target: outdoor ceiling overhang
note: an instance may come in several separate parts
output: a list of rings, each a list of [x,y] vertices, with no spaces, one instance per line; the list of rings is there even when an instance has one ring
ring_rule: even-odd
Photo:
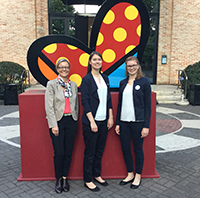
[[[100,5],[106,0],[62,0],[62,1],[65,5],[67,3],[69,5],[76,4],[80,4],[95,5]]]

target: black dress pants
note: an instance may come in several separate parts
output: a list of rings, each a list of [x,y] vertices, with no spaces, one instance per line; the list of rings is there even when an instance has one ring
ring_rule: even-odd
[[[98,131],[96,132],[91,131],[91,127],[90,126],[83,123],[82,126],[84,139],[85,145],[84,158],[83,167],[84,181],[86,182],[90,182],[92,181],[92,177],[99,177],[101,173],[101,161],[103,153],[105,146],[107,135],[108,130],[107,126],[107,122],[106,120],[104,121],[96,121],[96,123],[98,127]]]
[[[52,141],[54,152],[54,161],[55,175],[56,179],[60,179],[62,176],[67,177],[68,175],[69,170],[71,161],[72,154],[74,143],[77,127],[77,121],[74,121],[72,117],[73,116],[63,116],[61,120],[59,121],[58,122],[59,134],[60,135],[56,136],[52,133],[51,129],[49,130]]]
[[[143,128],[144,122],[120,122],[120,138],[123,154],[127,170],[127,172],[133,172],[133,159],[131,151],[131,139],[132,139],[134,147],[135,159],[135,172],[139,174],[143,173],[142,172],[144,159],[143,148],[143,142],[144,138],[141,138],[141,132]]]

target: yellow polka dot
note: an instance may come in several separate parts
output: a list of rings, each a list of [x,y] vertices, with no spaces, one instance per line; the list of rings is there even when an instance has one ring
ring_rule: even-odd
[[[137,18],[138,14],[138,11],[136,7],[132,5],[131,5],[127,7],[124,12],[125,17],[129,20],[133,20]]]
[[[69,80],[70,80],[76,83],[78,87],[82,84],[81,83],[82,79],[80,75],[76,74],[72,74],[69,78]]]
[[[89,54],[85,53],[81,54],[81,56],[79,57],[79,61],[82,66],[87,67],[89,58]]]
[[[130,45],[126,48],[125,53],[126,54],[127,54],[137,46],[134,45]]]
[[[115,30],[113,34],[114,39],[119,42],[121,42],[125,40],[127,36],[127,33],[125,29],[123,28],[119,28],[115,29]]]
[[[74,50],[78,48],[74,46],[73,46],[68,44],[67,46],[71,49]]]
[[[57,62],[61,59],[65,59],[70,63],[69,59],[65,57],[59,57],[56,62],[57,65]]]
[[[137,34],[140,38],[141,34],[141,26],[140,24],[137,28]]]
[[[98,38],[97,41],[97,46],[98,46],[102,44],[104,40],[104,36],[99,32]]]
[[[102,54],[103,59],[105,62],[110,63],[114,61],[116,56],[115,52],[111,49],[106,49]]]
[[[109,10],[105,17],[103,21],[103,23],[107,24],[111,24],[114,20],[115,19],[115,15],[113,11]]]
[[[55,43],[56,44],[51,44],[45,47],[44,50],[45,52],[51,54],[55,52],[57,48],[57,44]]]

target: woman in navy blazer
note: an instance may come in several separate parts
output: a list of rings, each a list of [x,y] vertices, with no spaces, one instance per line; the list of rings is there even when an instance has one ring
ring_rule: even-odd
[[[120,185],[125,185],[131,182],[131,189],[135,189],[139,187],[141,182],[141,176],[143,165],[144,159],[143,148],[143,139],[147,136],[149,132],[149,128],[151,111],[151,90],[150,83],[148,79],[143,77],[140,64],[136,57],[131,56],[127,58],[125,62],[126,64],[126,76],[128,77],[120,82],[119,95],[116,122],[116,126],[115,130],[118,135],[120,135],[120,139],[125,162],[128,174],[124,180],[120,181]],[[131,145],[130,143],[132,137],[134,147],[135,157],[135,161],[136,173],[134,178],[133,169],[133,160],[131,152]]]
[[[112,127],[113,123],[113,117],[112,110],[111,97],[109,87],[109,81],[107,76],[101,73],[102,61],[102,57],[100,53],[96,52],[92,52],[90,55],[88,64],[87,75],[82,79],[81,88],[81,100],[84,111],[82,117],[82,126],[85,145],[84,158],[83,168],[84,178],[84,186],[92,191],[100,191],[99,187],[93,183],[92,178],[97,182],[103,186],[107,186],[109,184],[101,178],[101,160],[103,153],[106,141],[107,135],[108,130]]]

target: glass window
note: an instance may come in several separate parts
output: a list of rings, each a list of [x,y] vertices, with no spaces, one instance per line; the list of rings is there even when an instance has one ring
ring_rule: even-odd
[[[48,3],[49,21],[49,34],[62,34],[66,35],[75,36],[75,18],[73,14],[74,14],[75,10],[73,6],[71,5],[66,6],[61,0],[49,0]]]

